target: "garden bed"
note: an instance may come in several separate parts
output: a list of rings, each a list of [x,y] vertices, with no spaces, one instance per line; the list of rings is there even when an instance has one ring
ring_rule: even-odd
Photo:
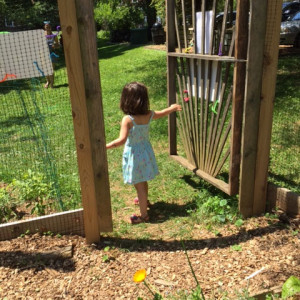
[[[0,242],[0,295],[9,299],[134,299],[139,296],[145,299],[152,299],[144,285],[134,283],[132,277],[136,270],[144,268],[148,271],[147,281],[165,296],[174,295],[180,290],[192,290],[196,285],[179,239],[170,238],[171,233],[164,223],[155,223],[151,223],[130,227],[131,231],[119,237],[112,235],[102,236],[99,244],[88,246],[82,236],[51,236],[52,233],[28,235],[9,241]],[[292,275],[300,277],[300,247],[299,220],[292,220],[283,215],[278,217],[271,215],[269,216],[249,219],[239,228],[233,225],[226,226],[213,233],[195,224],[189,239],[185,239],[184,244],[199,282],[207,299],[236,299],[248,288],[250,294],[280,286]],[[136,231],[148,234],[148,238],[133,238]],[[263,268],[259,274],[247,281],[246,277]]]

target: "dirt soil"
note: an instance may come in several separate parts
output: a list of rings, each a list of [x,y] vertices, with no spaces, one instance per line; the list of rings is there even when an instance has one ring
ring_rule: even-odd
[[[147,282],[165,296],[174,295],[179,290],[195,288],[196,284],[180,241],[167,239],[165,233],[159,230],[159,223],[134,226],[149,233],[156,233],[157,239],[136,240],[129,238],[103,236],[98,244],[87,245],[84,238],[79,236],[68,236],[26,235],[13,240],[0,242],[0,296],[4,299],[136,299],[140,296],[144,299],[152,299],[144,284],[133,282],[133,275],[137,269],[147,269]],[[196,225],[191,233],[192,238],[183,242],[200,284],[207,299],[237,299],[240,292],[248,286],[250,293],[254,294],[280,286],[292,275],[300,277],[300,248],[299,219],[291,219],[282,214],[279,218],[263,217],[248,219],[241,228],[231,225],[221,228],[217,235]],[[248,280],[245,278],[260,270],[259,274]]]

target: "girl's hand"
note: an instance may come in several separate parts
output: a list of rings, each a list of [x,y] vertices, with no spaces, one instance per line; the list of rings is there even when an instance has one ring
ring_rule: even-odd
[[[171,107],[173,111],[182,111],[182,106],[178,104],[173,104],[169,107]]]

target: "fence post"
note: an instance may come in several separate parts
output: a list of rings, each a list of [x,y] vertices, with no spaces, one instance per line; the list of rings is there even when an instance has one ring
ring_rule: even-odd
[[[241,139],[242,129],[243,109],[245,90],[246,66],[246,62],[236,62],[234,69],[233,103],[232,114],[231,147],[230,166],[231,172],[229,172],[229,194],[233,195],[237,193],[239,188],[240,165],[241,155]],[[248,36],[249,8],[249,0],[239,0],[237,3],[236,35],[235,50],[235,59],[247,59]]]
[[[247,76],[246,81],[245,98],[243,124],[243,130],[241,154],[241,169],[239,193],[239,208],[241,213],[245,218],[253,215],[254,192],[255,172],[257,153],[259,117],[262,77],[264,44],[266,27],[267,0],[261,0],[259,1],[250,1],[250,29],[249,34],[250,38],[248,46]]]
[[[261,93],[261,100],[259,122],[258,143],[257,150],[258,154],[256,162],[256,166],[253,213],[256,215],[263,213],[266,209],[266,205],[268,170],[270,152],[272,121],[275,92],[277,70],[279,47],[280,29],[282,10],[282,0],[268,0],[266,36],[264,51],[264,56],[263,75]]]
[[[73,120],[75,135],[83,207],[84,211],[84,222],[86,239],[88,243],[98,242],[100,238],[100,231],[112,231],[112,223],[107,159],[105,145],[105,138],[99,68],[96,40],[96,36],[95,25],[93,21],[93,4],[92,0],[58,0],[58,4],[63,38],[71,100]]]
[[[176,57],[170,57],[168,54],[170,52],[175,52],[175,42],[176,44],[175,37],[176,36],[175,29],[175,1],[173,0],[166,1],[167,37],[166,35],[167,46],[167,83],[168,91],[167,89],[168,95],[168,106],[176,102],[176,85],[175,81],[176,67]],[[176,116],[173,112],[168,118],[169,122],[168,123],[169,149],[169,155],[176,155],[177,153],[176,125]]]

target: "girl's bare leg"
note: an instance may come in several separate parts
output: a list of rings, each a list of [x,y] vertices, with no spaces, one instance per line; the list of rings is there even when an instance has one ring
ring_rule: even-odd
[[[148,217],[147,210],[148,190],[148,183],[146,182],[141,182],[134,185],[136,189],[139,202],[141,216],[142,218],[146,218]]]
[[[45,85],[43,86],[46,88],[50,87],[53,88],[54,80],[54,74],[52,75],[46,76],[47,81]]]
[[[54,82],[54,72],[53,75],[51,75],[49,76],[50,80],[49,86],[52,88],[53,88]]]
[[[46,88],[48,88],[49,85],[51,80],[50,77],[51,76],[46,76],[47,81],[45,85],[43,86]]]

